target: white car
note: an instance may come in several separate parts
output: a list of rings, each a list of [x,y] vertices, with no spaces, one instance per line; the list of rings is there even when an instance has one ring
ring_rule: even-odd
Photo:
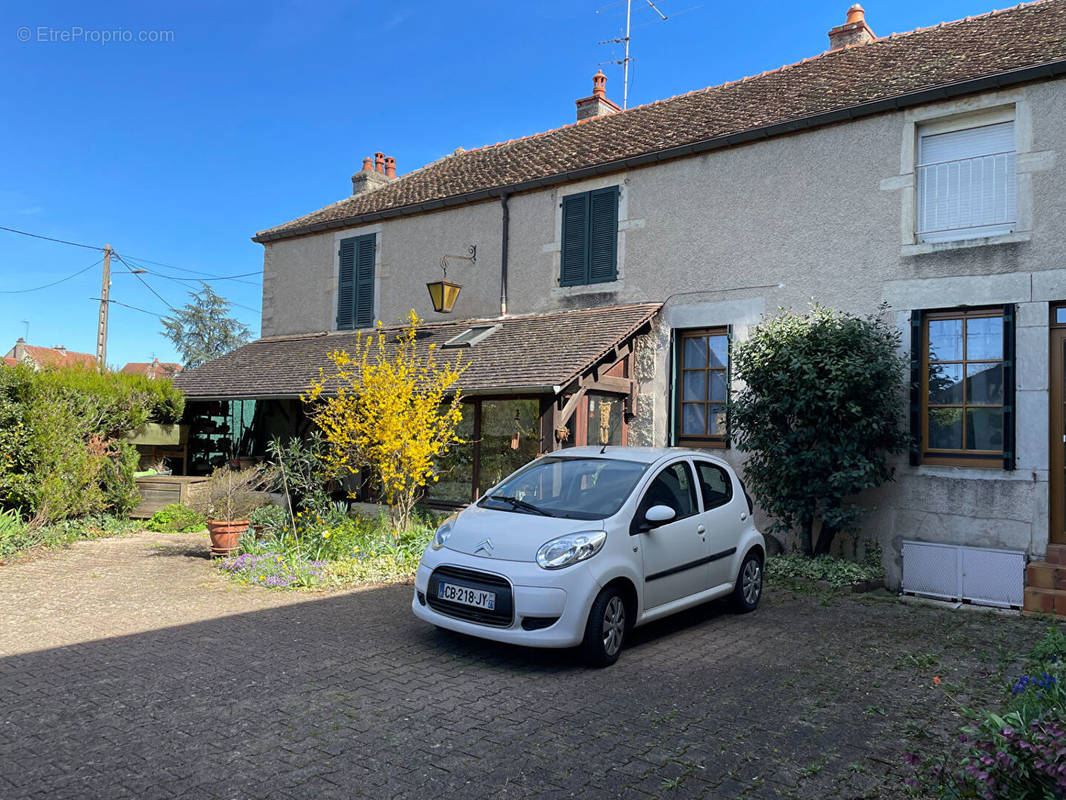
[[[733,469],[722,460],[702,452],[674,448],[572,447],[534,460],[489,490],[481,499],[442,525],[424,554],[415,577],[414,615],[440,627],[479,637],[526,646],[563,648],[581,645],[589,662],[602,667],[615,662],[631,628],[728,594],[740,612],[754,611],[761,597],[766,542],[753,524],[751,503]]]

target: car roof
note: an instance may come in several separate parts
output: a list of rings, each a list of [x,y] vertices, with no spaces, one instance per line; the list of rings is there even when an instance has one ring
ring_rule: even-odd
[[[605,447],[599,446],[587,446],[567,448],[545,454],[549,457],[570,458],[592,458],[620,460],[651,464],[667,458],[685,455],[712,460],[724,464],[721,458],[706,452],[686,448],[670,447],[636,447],[609,445]]]

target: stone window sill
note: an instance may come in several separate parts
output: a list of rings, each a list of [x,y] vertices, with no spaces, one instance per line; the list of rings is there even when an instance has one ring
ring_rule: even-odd
[[[906,244],[901,246],[901,256],[915,256],[944,251],[1014,243],[1027,242],[1031,240],[1031,231],[1016,231],[1009,234],[942,242]]]

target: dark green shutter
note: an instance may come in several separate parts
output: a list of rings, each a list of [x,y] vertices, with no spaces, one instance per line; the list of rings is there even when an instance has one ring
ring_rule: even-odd
[[[731,411],[732,399],[731,385],[733,338],[733,327],[731,324],[727,326],[727,353],[726,374],[725,372],[727,394],[726,403],[726,421],[725,446],[727,449],[731,447],[732,425],[732,415]]]
[[[336,320],[338,329],[350,329],[354,326],[355,264],[356,238],[349,238],[341,241],[339,249],[339,279],[337,309],[337,316]]]
[[[564,197],[562,203],[562,244],[560,286],[580,285],[587,282],[589,193],[583,193]]]
[[[376,236],[372,234],[360,237],[357,244],[356,261],[356,294],[354,315],[356,328],[363,328],[371,326],[374,320],[374,271]]]
[[[616,263],[619,187],[614,186],[591,191],[589,218],[590,218],[588,283],[608,282],[616,279]]]
[[[922,361],[924,343],[922,317],[921,311],[911,311],[911,350],[910,373],[910,428],[911,442],[909,453],[911,466],[916,466],[920,465],[923,444],[922,439],[922,399],[921,395],[922,385]]]
[[[1016,438],[1015,434],[1016,372],[1015,365],[1016,357],[1015,334],[1015,305],[1008,304],[1003,307],[1003,352],[1004,360],[1002,364],[1004,397],[1003,420],[1003,468],[1007,470],[1015,470],[1015,460]]]
[[[340,241],[339,254],[339,276],[337,310],[337,329],[345,329],[368,327],[373,324],[374,286],[374,269],[376,238],[375,233],[362,236],[348,238]]]
[[[680,348],[680,338],[676,330],[671,329],[670,356],[670,384],[668,426],[668,446],[676,446],[680,427],[680,405],[679,382]]]

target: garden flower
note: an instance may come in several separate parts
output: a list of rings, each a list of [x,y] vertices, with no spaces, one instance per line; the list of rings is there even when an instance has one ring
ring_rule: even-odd
[[[940,685],[941,681],[939,677],[934,677],[933,680],[935,685]]]

